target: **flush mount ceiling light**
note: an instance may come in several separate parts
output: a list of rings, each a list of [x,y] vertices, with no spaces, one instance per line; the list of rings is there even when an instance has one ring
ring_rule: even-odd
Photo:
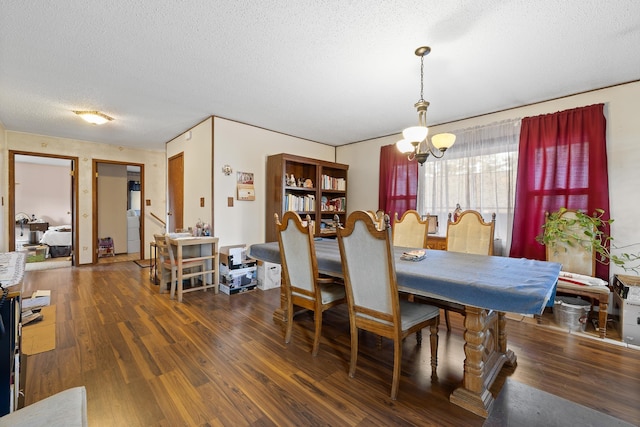
[[[430,53],[431,48],[427,46],[417,48],[415,54],[421,58],[421,69],[420,78],[421,82],[420,97],[419,101],[415,104],[418,114],[418,126],[409,127],[403,130],[403,139],[396,143],[398,150],[403,153],[407,153],[409,160],[416,160],[421,166],[427,159],[430,154],[437,158],[441,158],[446,150],[454,144],[456,136],[453,134],[445,133],[432,136],[431,141],[427,140],[428,132],[428,128],[426,125],[426,114],[429,103],[423,99],[424,57]]]
[[[106,123],[115,119],[105,114],[98,111],[74,111],[74,113],[78,115],[83,119],[89,123],[98,125]]]

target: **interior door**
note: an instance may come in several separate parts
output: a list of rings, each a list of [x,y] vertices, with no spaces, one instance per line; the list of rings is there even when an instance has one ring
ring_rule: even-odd
[[[168,159],[168,218],[167,231],[173,231],[183,228],[184,185],[184,153],[180,153]]]

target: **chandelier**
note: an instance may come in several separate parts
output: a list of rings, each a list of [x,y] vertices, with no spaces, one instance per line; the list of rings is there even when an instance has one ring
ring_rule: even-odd
[[[418,113],[418,125],[406,128],[402,133],[404,138],[396,143],[398,150],[403,153],[408,153],[408,160],[416,160],[421,166],[427,159],[431,155],[437,158],[443,157],[445,151],[455,143],[456,135],[449,133],[445,133],[433,135],[430,141],[427,139],[428,133],[428,128],[426,124],[426,114],[429,103],[423,99],[424,57],[430,53],[431,48],[427,46],[417,48],[415,54],[421,58],[420,85],[420,98],[415,105]]]

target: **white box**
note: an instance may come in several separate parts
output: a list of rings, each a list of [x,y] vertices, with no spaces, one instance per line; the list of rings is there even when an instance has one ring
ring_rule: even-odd
[[[640,345],[640,301],[635,301],[627,299],[623,299],[617,292],[613,292],[614,312],[618,311],[617,327],[622,341],[629,344]]]
[[[273,263],[259,261],[258,263],[257,276],[257,282],[258,288],[262,290],[266,290],[279,287],[281,286],[281,265]]]

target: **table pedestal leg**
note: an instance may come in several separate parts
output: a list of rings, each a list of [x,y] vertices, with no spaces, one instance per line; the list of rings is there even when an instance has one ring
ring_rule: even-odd
[[[501,368],[505,363],[512,366],[516,365],[516,356],[511,350],[507,350],[506,325],[504,314],[486,310],[475,307],[467,306],[465,318],[465,344],[464,349],[466,358],[464,364],[464,374],[462,387],[455,390],[450,397],[451,402],[483,417],[487,417],[491,410],[494,400],[489,390]]]

